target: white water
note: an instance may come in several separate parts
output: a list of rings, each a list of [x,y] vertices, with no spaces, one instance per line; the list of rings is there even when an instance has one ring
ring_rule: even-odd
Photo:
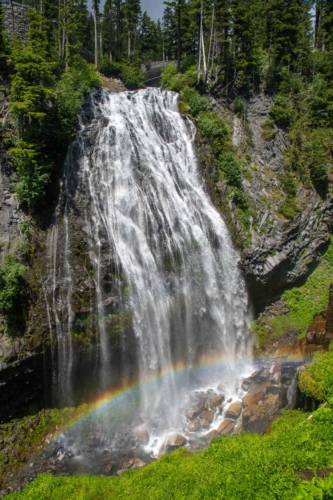
[[[128,287],[128,306],[132,312],[133,326],[137,342],[137,356],[140,378],[144,379],[150,374],[170,374],[141,392],[142,408],[150,411],[162,401],[170,408],[174,408],[180,391],[172,375],[174,366],[178,361],[190,367],[205,356],[222,355],[227,361],[231,381],[237,369],[237,360],[247,353],[248,307],[244,281],[238,267],[239,257],[233,246],[226,225],[207,194],[198,168],[194,150],[195,129],[191,122],[179,114],[177,104],[178,94],[157,89],[146,89],[134,93],[128,92],[115,94],[103,93],[102,99],[91,96],[91,105],[99,125],[92,152],[83,139],[87,128],[82,124],[75,151],[80,151],[79,188],[89,198],[89,207],[85,215],[95,272],[99,317],[104,317],[101,261],[106,235],[109,247],[114,250],[118,267],[125,276]],[[68,217],[72,210],[72,195],[67,185],[73,151],[67,159],[67,177],[63,183],[64,215],[66,231],[66,247],[63,251],[65,263],[61,280],[63,288],[60,304],[55,292],[59,280],[56,257],[54,253],[57,229],[50,234],[49,243],[54,292],[54,315],[58,340],[60,380],[63,391],[68,385],[73,356],[71,339],[64,341],[73,317],[70,298],[75,270],[71,269],[69,256],[71,235],[68,229]],[[110,346],[106,329],[100,321],[100,344],[101,384],[106,385],[110,366]],[[66,322],[62,325],[60,308],[67,308]]]

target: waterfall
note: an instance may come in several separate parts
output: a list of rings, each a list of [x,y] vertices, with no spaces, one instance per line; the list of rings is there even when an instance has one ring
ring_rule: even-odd
[[[49,289],[52,294],[54,323],[58,341],[58,366],[62,390],[70,391],[70,372],[75,361],[72,332],[75,314],[72,297],[78,286],[75,266],[71,260],[74,245],[71,219],[79,218],[85,238],[86,253],[90,258],[92,270],[87,279],[93,281],[91,287],[97,307],[99,385],[108,387],[113,364],[110,318],[116,317],[109,310],[110,304],[128,315],[133,333],[132,346],[136,375],[140,381],[155,375],[156,384],[141,392],[142,411],[163,402],[173,406],[180,389],[172,375],[176,366],[191,367],[215,356],[224,356],[232,379],[238,358],[243,355],[247,347],[248,307],[245,285],[239,267],[239,256],[233,245],[225,222],[210,200],[197,164],[194,147],[195,128],[191,121],[178,113],[178,94],[158,89],[146,89],[135,92],[111,93],[92,93],[88,108],[81,114],[81,128],[68,154],[55,222],[49,237]],[[120,350],[126,354],[128,337],[119,339]],[[114,281],[111,296],[108,280]]]

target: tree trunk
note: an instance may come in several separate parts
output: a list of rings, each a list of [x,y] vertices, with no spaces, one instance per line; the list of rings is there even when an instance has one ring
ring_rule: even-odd
[[[109,20],[109,60],[112,61],[112,27],[113,29],[112,20],[112,5],[110,2]]]
[[[181,53],[181,0],[178,0],[178,41],[177,64],[177,72],[179,75],[180,71]]]
[[[199,28],[199,44],[198,63],[198,71],[197,69],[198,75],[198,84],[200,80],[201,66],[201,59],[202,41],[201,31],[202,29],[202,8],[203,10],[202,0],[201,3],[200,19]]]
[[[95,54],[95,66],[97,69],[98,63],[98,40],[97,21],[97,10],[95,6],[94,13],[94,36]]]

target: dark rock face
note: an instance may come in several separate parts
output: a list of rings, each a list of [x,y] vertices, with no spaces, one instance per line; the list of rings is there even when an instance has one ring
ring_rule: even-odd
[[[249,165],[244,168],[242,185],[254,215],[249,217],[251,225],[248,236],[237,216],[236,207],[232,201],[228,201],[226,184],[220,180],[217,167],[208,147],[197,142],[198,155],[202,170],[215,203],[224,214],[233,233],[236,244],[243,245],[242,263],[251,299],[256,311],[260,311],[278,297],[281,292],[287,287],[295,285],[307,276],[319,260],[329,240],[329,232],[332,228],[333,200],[329,195],[324,199],[313,189],[306,189],[298,183],[297,202],[301,211],[290,221],[277,212],[286,198],[281,180],[286,171],[283,155],[289,144],[285,131],[274,125],[274,138],[267,142],[262,136],[262,125],[266,119],[270,117],[270,110],[274,99],[264,94],[253,95],[247,103],[247,114],[246,118],[251,130],[251,138],[246,132],[240,119],[232,113],[228,104],[212,99],[214,110],[223,118],[233,122],[233,142],[238,147],[244,146],[249,153]],[[243,247],[246,237],[248,243]]]

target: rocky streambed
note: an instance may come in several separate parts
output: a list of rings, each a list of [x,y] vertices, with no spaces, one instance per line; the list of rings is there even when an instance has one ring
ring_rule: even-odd
[[[270,361],[257,363],[249,376],[239,379],[231,392],[226,381],[219,382],[216,378],[203,389],[196,389],[187,394],[177,411],[178,424],[171,431],[164,428],[163,411],[144,417],[123,420],[113,424],[107,414],[82,420],[61,434],[57,429],[45,437],[39,446],[20,470],[7,475],[0,491],[0,499],[12,491],[21,490],[41,472],[49,472],[55,475],[62,475],[87,473],[97,475],[121,475],[131,469],[139,469],[164,454],[183,446],[194,452],[207,447],[211,441],[219,437],[247,432],[264,433],[273,421],[280,416],[280,410],[288,405],[291,391],[296,395],[298,388],[292,382],[298,369],[305,361],[301,359],[291,360],[284,356],[274,358]],[[10,458],[18,441],[24,442],[23,430],[19,430],[0,443],[0,453]],[[34,421],[26,432],[33,433],[36,426]]]

